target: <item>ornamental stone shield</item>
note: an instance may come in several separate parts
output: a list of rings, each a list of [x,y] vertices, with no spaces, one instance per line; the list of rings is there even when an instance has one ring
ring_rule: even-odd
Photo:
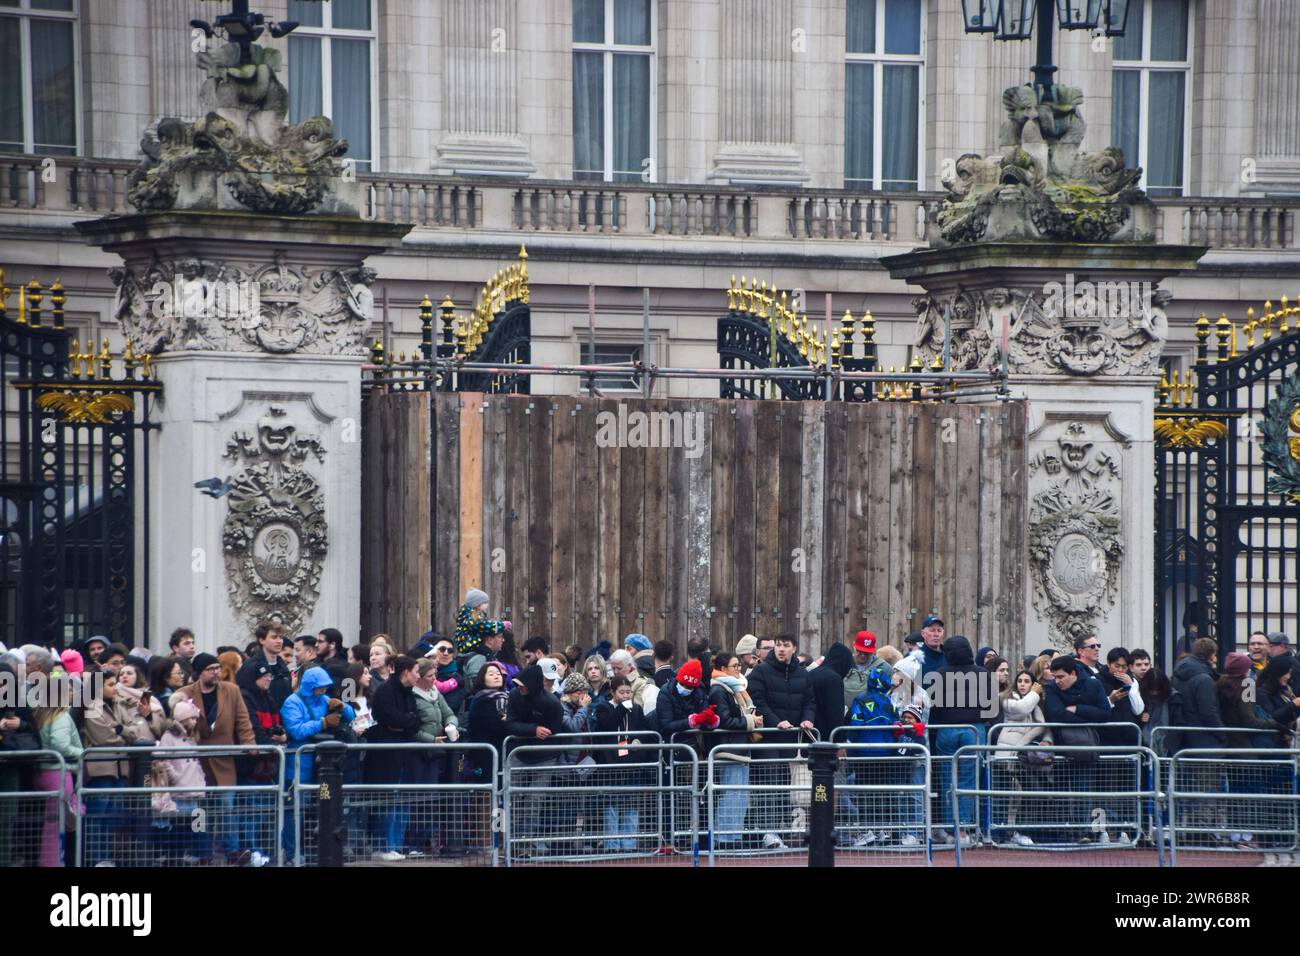
[[[1094,451],[1083,422],[1070,422],[1058,440],[1059,451],[1045,451],[1034,457],[1029,464],[1031,476],[1040,471],[1050,478],[1050,484],[1032,496],[1029,515],[1029,540],[1033,606],[1048,623],[1051,637],[1063,646],[1082,634],[1089,633],[1114,604],[1122,555],[1120,505],[1117,497],[1119,470],[1113,458],[1104,451]]]
[[[300,437],[282,405],[273,404],[259,421],[255,434],[237,433],[229,440],[224,458],[244,463],[244,468],[231,480],[222,538],[231,608],[252,627],[263,620],[278,619],[292,631],[300,630],[319,598],[319,581],[328,546],[323,494],[316,478],[301,466],[310,455],[323,464],[325,452],[316,437]]]
[[[1289,503],[1300,504],[1300,378],[1293,377],[1277,385],[1275,397],[1267,403],[1260,430],[1264,440],[1263,451],[1264,463],[1269,472],[1266,486],[1268,492],[1280,495]]]

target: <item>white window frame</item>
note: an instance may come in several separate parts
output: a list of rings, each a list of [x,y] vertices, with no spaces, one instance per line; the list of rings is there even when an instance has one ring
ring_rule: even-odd
[[[33,101],[30,23],[34,19],[60,20],[73,23],[73,93],[74,133],[73,156],[83,156],[83,131],[81,93],[81,54],[79,22],[81,0],[72,0],[72,11],[33,9],[30,0],[14,0],[15,6],[0,6],[0,16],[14,17],[20,21],[20,48],[23,113],[23,153],[36,154]]]
[[[358,172],[376,172],[381,170],[380,160],[379,115],[378,34],[379,12],[376,0],[369,0],[371,28],[367,30],[334,27],[332,23],[333,13],[331,3],[319,3],[322,13],[322,27],[299,25],[290,36],[315,37],[322,38],[321,51],[322,93],[322,114],[333,119],[332,83],[332,39],[359,39],[368,40],[370,44],[370,79],[371,117],[369,170],[358,168]]]
[[[649,178],[642,171],[642,181],[658,182],[657,137],[657,41],[658,35],[657,0],[650,0],[650,45],[618,44],[614,42],[614,13],[616,0],[604,0],[605,40],[601,43],[572,41],[573,53],[603,53],[603,138],[602,147],[603,159],[602,182],[613,182],[613,75],[612,66],[614,54],[621,53],[649,56],[649,101],[648,105],[650,158]],[[570,37],[573,37],[572,5],[570,1]],[[575,167],[573,171],[576,178],[578,171]]]
[[[620,352],[627,351],[630,356],[644,352],[644,343],[640,335],[635,336],[605,333],[598,333],[595,342],[596,351],[615,349]],[[602,385],[600,375],[595,376],[596,389],[607,395],[629,396],[642,394],[643,384],[641,374],[631,370],[628,377],[636,381],[635,386],[626,388],[607,387]],[[574,333],[578,344],[579,364],[587,364],[589,360],[590,342],[586,329],[577,329]],[[650,347],[652,353],[661,346],[652,332]],[[587,379],[579,376],[580,388],[585,390]],[[602,364],[598,355],[596,364]],[[641,361],[647,361],[642,353]]]
[[[1142,60],[1112,60],[1112,72],[1127,71],[1139,73],[1139,109],[1138,132],[1139,154],[1138,158],[1125,157],[1127,164],[1141,166],[1142,172],[1138,187],[1144,190],[1148,188],[1147,176],[1149,151],[1149,79],[1152,72],[1182,72],[1184,76],[1184,98],[1182,182],[1179,187],[1179,196],[1189,196],[1189,182],[1191,170],[1192,72],[1192,57],[1194,53],[1196,0],[1187,0],[1188,8],[1185,60],[1151,60],[1152,22],[1153,5],[1147,0],[1141,0],[1143,40]]]
[[[918,54],[887,54],[883,52],[885,41],[886,0],[877,0],[875,34],[877,52],[869,53],[848,52],[847,47],[847,6],[845,20],[845,73],[849,64],[869,64],[873,66],[873,145],[871,191],[883,191],[883,83],[884,67],[890,64],[918,66],[917,169],[916,191],[926,190],[925,151],[925,121],[926,87],[925,55],[928,20],[928,3],[920,3],[920,13]],[[846,128],[844,184],[845,188],[860,189],[862,180],[849,178],[847,174],[847,132]],[[845,122],[847,125],[847,100],[846,96]]]

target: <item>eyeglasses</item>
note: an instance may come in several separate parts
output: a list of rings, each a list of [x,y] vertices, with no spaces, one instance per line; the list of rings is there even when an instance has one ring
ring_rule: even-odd
[[[1091,649],[1100,649],[1101,645],[1100,643],[1091,643],[1082,645],[1082,648]]]
[[[435,648],[436,653],[451,653],[453,649],[452,647],[445,645],[441,645]]]

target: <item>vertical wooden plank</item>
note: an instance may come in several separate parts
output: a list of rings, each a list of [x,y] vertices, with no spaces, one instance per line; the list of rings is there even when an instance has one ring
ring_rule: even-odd
[[[383,547],[387,536],[379,532],[384,527],[381,507],[384,484],[381,463],[377,456],[382,442],[379,407],[383,396],[376,390],[363,398],[361,416],[361,492],[362,496],[361,587],[360,624],[362,634],[374,633],[377,621],[380,617],[379,608],[384,598]]]
[[[551,644],[553,651],[562,653],[564,647],[573,642],[575,620],[574,615],[574,549],[573,534],[576,498],[582,491],[575,488],[575,417],[573,413],[574,399],[568,396],[551,397],[551,427],[553,444],[551,478],[552,547],[550,556]]]
[[[752,632],[755,626],[755,607],[757,600],[755,591],[756,475],[758,460],[756,409],[762,403],[749,401],[737,402],[735,424],[733,504],[731,508],[734,526],[732,553],[734,605],[737,609],[729,631],[720,647],[731,650],[742,634]]]
[[[804,570],[798,579],[800,648],[813,651],[820,647],[826,619],[823,594],[825,467],[824,459],[825,437],[824,430],[825,402],[804,402],[802,408],[800,545],[805,558]]]
[[[871,459],[869,406],[857,403],[845,403],[846,483],[846,549],[845,602],[849,609],[846,630],[851,634],[860,629],[872,630],[881,642],[897,641],[898,635],[889,633],[868,613],[869,599],[868,589],[870,542],[870,493]]]
[[[650,425],[643,400],[628,400],[614,404],[625,409],[628,417],[627,446],[620,449],[620,533],[618,605],[619,609],[617,630],[606,635],[617,649],[626,634],[641,631],[645,620],[643,596],[644,574],[643,564],[644,488],[645,472]]]
[[[892,632],[906,633],[912,621],[912,564],[911,541],[914,433],[915,417],[914,407],[908,404],[899,403],[889,406],[893,412],[890,435],[891,492],[891,512],[894,518],[890,525],[890,616]]]
[[[438,416],[436,446],[438,485],[437,497],[438,565],[433,570],[438,606],[438,624],[446,635],[454,634],[456,612],[463,597],[459,574],[459,434],[460,396],[455,393],[438,393],[435,398],[435,409]]]
[[[932,541],[932,548],[935,558],[932,588],[933,596],[929,605],[922,609],[923,614],[936,613],[947,622],[956,609],[956,531],[959,519],[956,490],[959,433],[962,426],[959,406],[943,404],[938,424],[935,452],[935,507],[936,517]]]
[[[780,571],[783,560],[780,548],[780,523],[779,470],[781,435],[781,421],[779,415],[784,403],[772,401],[750,402],[755,410],[756,425],[755,516],[754,562],[755,574],[755,605],[763,609],[755,617],[750,634],[771,637],[776,633],[780,588]],[[738,629],[737,639],[747,631]]]
[[[574,429],[574,590],[573,599],[576,616],[573,641],[585,650],[595,645],[598,630],[600,529],[598,523],[600,513],[599,478],[600,456],[606,453],[596,446],[596,409],[591,401],[577,397],[572,402]]]
[[[892,511],[891,496],[891,423],[896,405],[883,402],[871,402],[865,408],[869,421],[871,456],[869,460],[869,521],[867,570],[867,611],[878,635],[882,633],[896,641],[904,632],[890,616],[890,527],[896,519]]]
[[[685,585],[687,598],[686,629],[677,642],[679,657],[684,653],[686,642],[693,637],[711,638],[712,620],[710,613],[712,577],[712,549],[711,530],[713,525],[712,474],[719,404],[711,400],[696,400],[692,405],[704,414],[707,431],[703,455],[688,461],[687,495],[688,505],[685,515],[687,526],[687,546],[684,562],[687,568]]]
[[[782,401],[779,406],[780,442],[778,468],[779,515],[778,520],[779,601],[780,611],[774,633],[797,633],[799,629],[800,580],[807,567],[807,550],[801,535],[803,419],[800,403]],[[796,574],[796,562],[802,570]]]
[[[530,623],[527,616],[529,571],[528,565],[529,481],[528,458],[528,418],[524,414],[530,399],[525,396],[501,396],[498,411],[505,416],[505,536],[508,542],[506,549],[506,593],[499,598],[493,594],[494,603],[514,624],[513,634],[516,645],[520,646],[530,635]]]
[[[955,486],[960,526],[952,529],[949,546],[953,549],[955,557],[955,589],[953,605],[946,620],[948,633],[971,635],[974,622],[973,612],[978,600],[978,542],[977,510],[980,505],[978,459],[981,442],[980,408],[974,405],[956,406],[959,420],[957,448],[957,472]]]
[[[688,586],[691,551],[690,523],[692,519],[689,496],[691,460],[685,448],[668,449],[666,481],[665,524],[666,573],[664,602],[668,612],[663,625],[663,633],[656,638],[669,640],[677,647],[684,648],[688,631],[688,612],[690,597]],[[672,409],[695,420],[699,455],[707,449],[708,418],[692,402],[674,401],[669,403]]]
[[[935,444],[940,406],[918,405],[912,406],[916,421],[914,436],[914,461],[912,471],[914,482],[910,552],[912,556],[912,587],[910,611],[915,609],[904,628],[908,631],[918,628],[929,607],[933,605],[933,583],[935,571],[934,544],[935,492]]]
[[[979,594],[975,632],[976,647],[991,644],[1001,653],[1010,650],[996,643],[998,626],[998,596],[1004,586],[1003,572],[1002,529],[1004,494],[1002,483],[1002,460],[1004,453],[1003,411],[996,405],[981,406],[981,414],[985,420],[979,459],[980,503],[979,544]]]
[[[599,449],[599,517],[597,531],[599,550],[599,624],[595,639],[615,641],[618,635],[620,606],[621,500],[620,474],[622,450],[618,442],[624,439],[617,434],[618,413],[617,402],[610,400],[596,400],[598,419],[598,435],[601,423],[612,422],[615,429],[613,444]]]
[[[550,637],[552,625],[550,596],[552,541],[552,513],[556,505],[552,492],[552,407],[550,397],[530,397],[526,418],[528,425],[529,491],[528,560],[529,564],[528,607],[530,636],[538,634]]]
[[[506,446],[509,421],[505,396],[489,396],[484,425],[485,441],[484,461],[485,467],[484,523],[485,539],[484,545],[487,575],[485,579],[491,586],[485,588],[493,599],[493,606],[501,608],[503,614],[508,600],[512,544],[508,532],[507,461]]]
[[[710,631],[710,641],[714,647],[728,646],[736,618],[733,582],[733,541],[734,521],[732,488],[734,483],[737,401],[719,400],[714,424],[711,498],[713,505],[711,517],[712,547],[710,606],[714,608]]]
[[[415,487],[416,509],[413,513],[416,517],[410,534],[414,544],[417,567],[412,598],[415,616],[420,628],[417,634],[433,626],[431,603],[432,560],[429,530],[433,527],[433,515],[431,510],[430,429],[431,408],[428,393],[420,392],[412,394],[413,416],[413,429],[410,437],[415,453],[410,460],[409,468]]]
[[[460,507],[459,511],[460,535],[459,575],[463,588],[481,587],[482,549],[482,437],[483,419],[482,402],[486,396],[476,393],[463,393],[460,414],[460,461],[459,478]],[[497,601],[501,596],[493,596]]]
[[[1000,608],[997,638],[999,650],[1005,649],[1018,658],[1028,652],[1024,616],[1027,598],[1024,575],[1027,557],[1024,533],[1028,493],[1027,484],[1026,449],[1027,405],[1023,402],[1003,403],[1001,410],[1005,416],[1001,457],[1002,474],[1001,549],[1003,557],[1002,579],[999,592]]]
[[[675,430],[668,436],[671,440],[665,444],[660,434],[660,447],[648,449],[645,458],[643,540],[643,604],[646,614],[640,630],[653,641],[662,639],[667,624],[666,595],[669,567],[666,518],[668,471],[670,456],[684,453],[684,448],[672,446],[672,441],[684,441],[686,419],[680,417],[682,413],[676,408],[677,419],[669,418],[671,404],[665,400],[652,400],[643,403],[655,421],[681,421],[681,428]]]
[[[846,603],[846,587],[847,565],[846,489],[848,450],[846,443],[847,423],[847,406],[841,402],[825,403],[824,420],[824,472],[825,476],[823,589],[824,625],[819,651],[823,651],[833,643],[841,640],[851,646],[852,634]]]
[[[405,467],[408,460],[407,408],[406,395],[394,393],[389,440],[386,450],[386,469],[390,477],[390,495],[394,510],[388,525],[395,533],[391,535],[389,565],[394,585],[393,598],[387,623],[397,648],[402,650],[412,642],[408,610],[411,569],[413,562],[409,554],[407,529],[412,518],[407,509],[411,506],[410,497],[407,493],[410,478]]]

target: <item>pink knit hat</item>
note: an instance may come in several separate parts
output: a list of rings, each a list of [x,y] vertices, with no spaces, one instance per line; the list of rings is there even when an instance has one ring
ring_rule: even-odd
[[[81,675],[84,671],[84,661],[80,653],[71,649],[67,649],[62,652],[60,657],[64,670],[70,675]]]

